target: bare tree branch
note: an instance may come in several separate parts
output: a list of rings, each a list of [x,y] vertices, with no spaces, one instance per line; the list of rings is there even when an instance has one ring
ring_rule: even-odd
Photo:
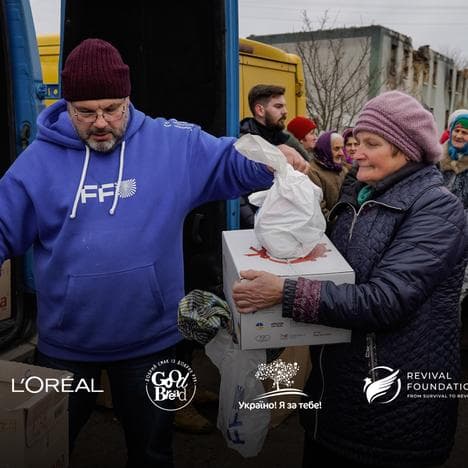
[[[455,67],[462,70],[466,68],[468,68],[468,57],[458,48],[453,48],[447,47],[443,49],[441,53],[447,57],[451,58],[454,62]]]
[[[307,109],[309,113],[317,122],[319,130],[335,129],[340,130],[351,124],[368,99],[370,87],[380,79],[380,71],[371,71],[370,63],[371,55],[371,41],[369,37],[354,38],[352,43],[343,38],[328,37],[326,32],[329,27],[329,19],[328,12],[318,19],[319,29],[313,30],[313,22],[303,10],[303,32],[306,39],[297,43],[296,50],[303,63],[307,86]]]

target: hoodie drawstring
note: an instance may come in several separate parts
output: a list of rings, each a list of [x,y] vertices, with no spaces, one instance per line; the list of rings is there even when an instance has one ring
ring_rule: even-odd
[[[110,210],[109,209],[109,214],[112,215],[114,214],[116,209],[119,197],[120,192],[120,188],[122,180],[123,172],[124,161],[125,147],[125,141],[123,141],[121,145],[120,155],[119,162],[119,167],[118,180],[115,189],[114,198],[112,206]]]
[[[71,215],[70,216],[71,219],[74,219],[76,216],[77,207],[79,199],[81,195],[81,191],[83,187],[86,175],[90,157],[90,151],[88,146],[85,146],[86,151],[84,164],[83,165],[82,172],[78,188],[77,189],[75,197]]]
[[[85,149],[85,158],[83,166],[80,180],[79,185],[76,192],[71,214],[70,217],[72,219],[76,218],[77,207],[81,194],[84,184],[89,163],[90,157],[90,149],[86,144]],[[120,155],[119,160],[119,170],[117,183],[115,189],[113,203],[111,209],[109,210],[109,214],[112,215],[114,214],[117,206],[123,174],[124,161],[125,147],[125,141],[123,141],[121,145]]]

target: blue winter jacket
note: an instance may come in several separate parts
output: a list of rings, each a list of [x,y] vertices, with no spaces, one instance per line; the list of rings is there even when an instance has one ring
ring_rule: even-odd
[[[458,301],[465,263],[467,241],[464,210],[460,202],[443,185],[443,179],[436,167],[411,163],[378,186],[374,198],[357,207],[356,196],[360,183],[356,182],[349,193],[344,193],[329,217],[333,222],[331,239],[356,272],[356,285],[301,280],[286,285],[293,292],[291,316],[298,320],[352,329],[352,343],[311,347],[313,363],[312,372],[305,389],[311,400],[323,402],[320,410],[304,410],[301,414],[302,422],[309,435],[319,443],[349,459],[375,466],[406,467],[442,462],[448,457],[456,428],[457,398],[440,396],[459,392],[423,389],[418,384],[459,382],[459,336]],[[368,385],[396,373],[396,380],[380,394],[372,393]],[[439,394],[434,397],[417,397],[418,394]]]
[[[153,119],[130,107],[131,114],[124,140],[110,154],[91,151],[78,136],[67,113],[65,101],[59,101],[40,114],[38,121],[38,137],[18,158],[0,181],[0,261],[24,253],[29,246],[34,245],[34,272],[37,289],[39,348],[45,354],[59,358],[84,361],[111,361],[146,355],[171,346],[181,339],[177,329],[177,306],[184,293],[182,238],[184,218],[193,208],[208,201],[233,198],[272,183],[272,175],[264,166],[247,160],[233,148],[234,138],[214,138],[196,126],[173,120]]]

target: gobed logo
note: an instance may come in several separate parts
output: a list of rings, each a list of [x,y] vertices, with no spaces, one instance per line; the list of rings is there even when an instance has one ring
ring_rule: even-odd
[[[180,360],[174,359],[166,359],[157,363],[150,368],[145,378],[147,396],[154,405],[163,410],[168,411],[176,411],[185,407],[191,402],[195,394],[197,381],[195,374],[189,365]]]

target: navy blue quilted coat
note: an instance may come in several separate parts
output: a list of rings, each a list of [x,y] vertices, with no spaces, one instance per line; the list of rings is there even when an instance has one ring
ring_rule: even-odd
[[[322,401],[322,409],[301,411],[301,420],[310,437],[346,458],[378,466],[418,466],[428,463],[438,463],[446,459],[452,447],[457,417],[457,398],[411,398],[406,395],[407,372],[442,371],[454,381],[459,381],[459,346],[458,301],[465,262],[466,239],[464,210],[459,200],[444,187],[442,177],[436,167],[419,164],[410,164],[383,186],[377,188],[375,199],[366,201],[360,208],[356,204],[356,193],[343,194],[329,217],[335,219],[331,233],[331,239],[356,272],[356,285],[336,285],[331,282],[320,283],[300,280],[296,285],[294,303],[296,320],[301,314],[310,315],[299,319],[352,330],[352,343],[311,348],[313,368],[305,390],[313,401]],[[375,366],[386,366],[394,370],[400,369],[401,391],[394,401],[384,404],[377,402],[369,403],[363,390],[364,380]],[[311,298],[311,291],[318,286],[319,300]]]

